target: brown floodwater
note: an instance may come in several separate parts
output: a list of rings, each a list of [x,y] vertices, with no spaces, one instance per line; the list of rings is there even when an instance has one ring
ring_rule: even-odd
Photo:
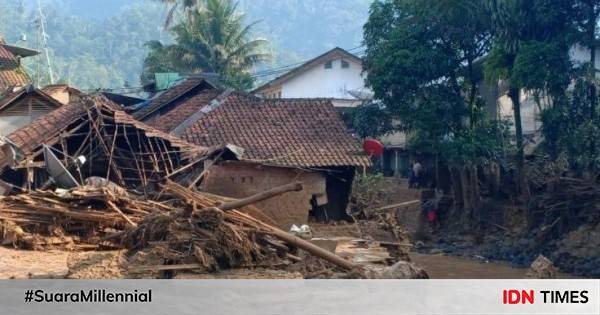
[[[422,268],[429,274],[430,278],[437,279],[517,279],[524,278],[528,268],[515,267],[503,262],[490,262],[486,263],[473,259],[455,256],[451,256],[440,254],[423,254],[414,252],[409,255],[413,262]],[[565,274],[559,274],[558,278],[574,278],[573,276]]]

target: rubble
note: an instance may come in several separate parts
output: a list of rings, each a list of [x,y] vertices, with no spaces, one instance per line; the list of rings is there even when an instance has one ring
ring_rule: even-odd
[[[169,277],[177,270],[193,270],[197,272],[214,272],[224,269],[286,266],[301,260],[295,253],[297,247],[347,270],[354,269],[355,265],[338,256],[255,218],[239,210],[255,202],[289,191],[302,189],[300,182],[275,188],[241,200],[223,201],[211,195],[191,190],[173,182],[168,181],[161,185],[153,200],[147,200],[108,183],[78,187],[68,190],[48,191],[34,191],[0,198],[0,213],[4,222],[17,222],[21,225],[22,233],[15,233],[17,225],[13,223],[5,223],[4,235],[8,235],[13,245],[22,248],[42,250],[52,248],[96,250],[114,248],[127,248],[131,255],[128,264],[128,277],[144,276]],[[69,247],[61,246],[68,243]]]
[[[306,226],[300,227],[299,237],[277,228],[272,219],[252,204],[289,192],[303,190],[303,183],[295,182],[259,192],[242,199],[233,199],[198,191],[200,185],[210,166],[223,160],[239,158],[235,150],[228,146],[208,148],[193,145],[134,120],[115,104],[101,96],[82,96],[78,102],[65,105],[9,136],[0,149],[0,181],[4,195],[0,197],[0,240],[2,245],[19,249],[42,251],[58,250],[72,254],[60,273],[47,273],[48,277],[93,278],[171,278],[186,274],[226,274],[228,270],[270,270],[281,277],[297,277],[299,272],[304,278],[379,278],[383,272],[368,268],[371,263],[386,268],[401,259],[395,243],[361,240],[342,251],[340,245],[329,251],[302,238],[311,239],[313,231]],[[393,224],[390,218],[384,218],[385,225]]]
[[[0,197],[0,218],[5,221],[4,226],[16,223],[20,225],[21,232],[10,231],[6,227],[2,243],[9,242],[18,247],[29,249],[41,249],[45,247],[63,245],[74,242],[88,249],[102,246],[101,238],[112,232],[124,230],[128,226],[134,226],[146,215],[160,208],[166,211],[165,206],[155,202],[132,198],[125,192],[116,194],[113,189],[106,187],[81,186],[68,191],[57,192],[49,191],[32,191],[28,193]],[[44,239],[37,239],[35,235],[48,236]],[[55,241],[48,243],[49,237],[54,237]]]
[[[549,259],[542,255],[539,255],[534,261],[531,265],[529,270],[527,271],[526,276],[527,278],[544,279],[555,279],[559,271],[553,264]]]

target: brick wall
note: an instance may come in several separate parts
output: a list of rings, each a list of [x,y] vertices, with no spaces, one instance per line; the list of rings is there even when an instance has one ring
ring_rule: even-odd
[[[243,198],[277,186],[283,185],[295,181],[302,181],[304,189],[299,192],[290,192],[256,204],[267,215],[277,222],[280,228],[288,231],[292,224],[304,224],[308,222],[309,211],[312,209],[311,200],[314,195],[320,205],[327,203],[326,180],[324,176],[317,172],[291,168],[277,167],[237,162],[227,162],[222,164],[210,167],[207,176],[202,185],[202,189],[208,192],[234,198]]]

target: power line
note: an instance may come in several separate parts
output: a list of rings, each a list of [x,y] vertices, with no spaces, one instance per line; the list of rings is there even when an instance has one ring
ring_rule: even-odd
[[[289,64],[272,68],[262,70],[257,72],[250,75],[253,78],[257,78],[270,76],[284,73],[313,59],[315,59],[311,58],[302,61]],[[142,92],[144,87],[140,86],[138,87],[109,88],[89,89],[83,91],[90,92],[120,92],[123,94],[129,94]],[[361,45],[345,50],[359,56],[364,53],[364,49],[365,45]]]

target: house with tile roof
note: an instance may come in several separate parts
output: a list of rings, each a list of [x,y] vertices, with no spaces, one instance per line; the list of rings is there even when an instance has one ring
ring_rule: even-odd
[[[22,87],[30,83],[30,79],[21,65],[20,59],[26,57],[35,56],[39,52],[29,49],[6,44],[6,43],[0,34],[0,94],[16,87]]]
[[[240,161],[229,161],[210,167],[200,188],[209,192],[236,198],[246,197],[260,191],[297,180],[304,182],[304,191],[292,192],[257,204],[283,228],[289,229],[292,224],[305,224],[311,219],[328,220],[349,219],[346,210],[355,173],[361,171],[370,166],[370,159],[363,153],[359,142],[348,131],[330,99],[265,99],[243,93],[209,86],[199,87],[192,93],[186,93],[195,82],[186,82],[183,88],[165,92],[173,101],[155,102],[154,115],[146,115],[150,110],[144,108],[134,115],[156,128],[199,146],[215,146],[231,144],[244,149]]]
[[[300,65],[268,82],[263,84],[252,92],[267,98],[331,98],[334,106],[344,108],[355,107],[372,98],[372,92],[365,85],[363,67],[361,58],[341,48],[336,47]]]
[[[265,98],[329,98],[339,112],[345,115],[351,115],[352,109],[366,102],[373,101],[373,92],[367,87],[365,82],[366,74],[363,68],[362,59],[346,50],[337,47],[326,52],[259,86],[253,92]],[[386,175],[406,175],[404,171],[408,169],[408,158],[409,154],[406,148],[406,135],[401,132],[395,132],[378,138],[385,146],[384,154],[378,161],[376,166]]]

